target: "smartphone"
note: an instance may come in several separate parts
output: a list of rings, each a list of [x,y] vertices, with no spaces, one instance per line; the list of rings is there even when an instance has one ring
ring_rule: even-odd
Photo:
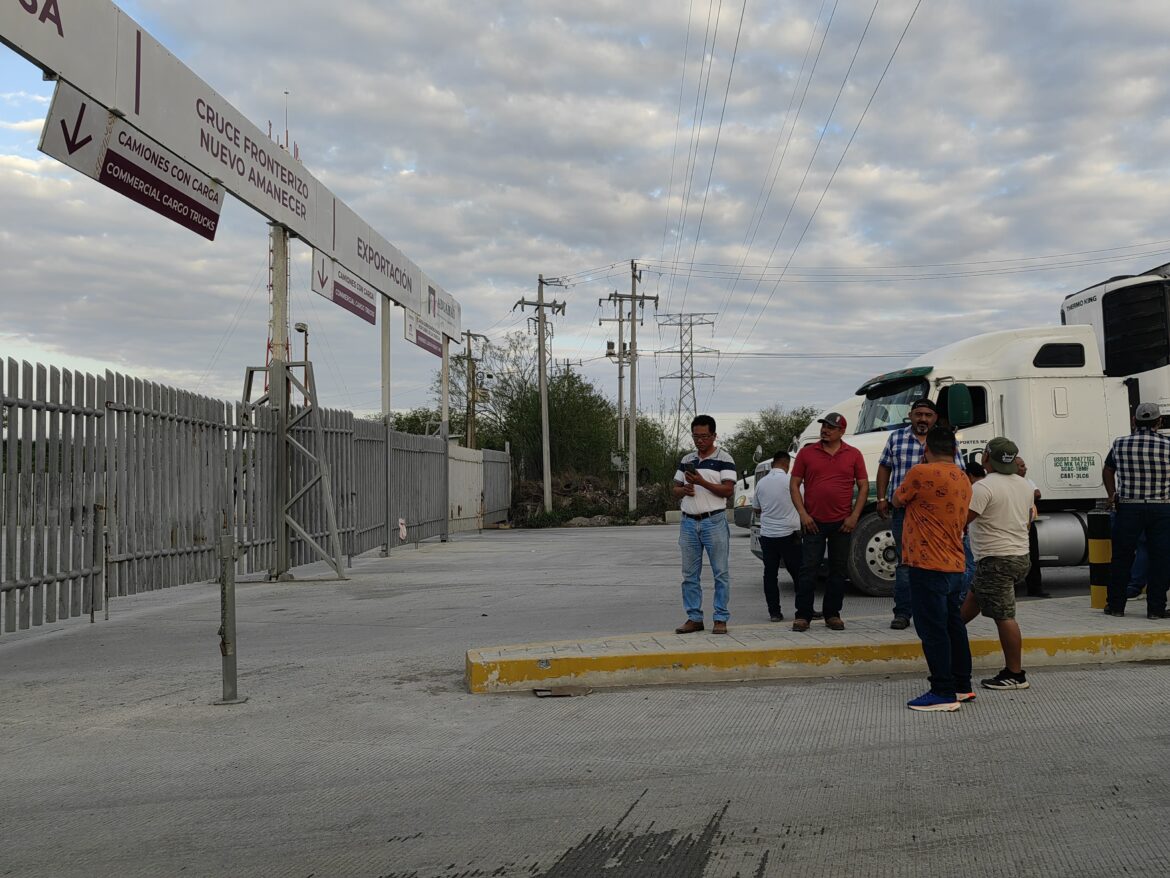
[[[685,473],[691,473],[693,474],[697,472],[697,468],[696,464],[692,462],[687,462],[689,463],[684,463],[682,468]]]

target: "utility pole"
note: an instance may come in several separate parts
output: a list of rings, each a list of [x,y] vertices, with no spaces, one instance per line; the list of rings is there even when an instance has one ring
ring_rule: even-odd
[[[476,448],[475,409],[476,397],[478,390],[475,365],[480,361],[473,357],[473,339],[477,338],[488,344],[488,338],[484,335],[464,330],[463,335],[466,340],[467,373],[466,386],[466,407],[465,444],[468,449]]]
[[[641,313],[646,301],[653,301],[657,308],[658,296],[651,297],[638,293],[637,286],[642,274],[637,270],[636,261],[631,259],[631,291],[628,295],[615,292],[609,297],[616,302],[630,301],[630,346],[629,350],[630,378],[628,441],[629,452],[628,459],[628,508],[630,512],[636,511],[637,504],[637,328],[643,319]]]
[[[705,379],[715,377],[703,372],[696,373],[694,367],[694,356],[697,351],[700,355],[719,353],[714,349],[706,347],[695,348],[693,337],[694,326],[714,325],[715,313],[708,313],[686,313],[659,315],[659,326],[677,326],[679,330],[679,348],[657,352],[664,354],[679,353],[680,367],[678,372],[661,377],[660,380],[676,380],[680,381],[679,398],[676,419],[675,446],[679,445],[684,424],[698,415],[695,385],[696,378]]]
[[[537,312],[538,362],[542,431],[542,456],[544,503],[545,511],[552,512],[551,467],[548,403],[548,382],[549,362],[546,348],[546,323],[545,312],[546,308],[564,315],[566,303],[554,301],[547,304],[544,299],[544,289],[546,285],[565,287],[564,282],[560,278],[545,279],[539,274],[538,279],[538,296],[535,302],[523,298],[514,305],[513,310],[518,306],[523,311],[526,306],[533,306]]]
[[[624,399],[625,365],[629,357],[624,334],[625,312],[616,290],[606,299],[599,299],[599,307],[608,300],[616,306],[617,318],[599,318],[599,325],[609,322],[616,322],[618,326],[618,341],[615,349],[613,342],[608,342],[606,356],[616,361],[618,369],[617,418],[617,453],[622,456],[625,449],[625,406]],[[619,490],[626,490],[625,474],[619,470],[618,481]]]

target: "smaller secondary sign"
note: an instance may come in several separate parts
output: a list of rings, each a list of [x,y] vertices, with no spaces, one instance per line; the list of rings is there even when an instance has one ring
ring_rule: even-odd
[[[376,307],[378,292],[334,260],[318,250],[314,249],[313,254],[312,290],[372,324],[376,324]]]
[[[404,313],[404,335],[406,340],[419,347],[441,357],[443,351],[442,334],[440,330],[423,317],[405,308]]]
[[[39,145],[41,151],[123,195],[209,240],[214,240],[224,196],[222,187],[63,80],[59,80]]]

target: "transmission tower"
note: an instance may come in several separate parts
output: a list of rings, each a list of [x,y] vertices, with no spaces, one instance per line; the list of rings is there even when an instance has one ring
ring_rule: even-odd
[[[678,380],[680,384],[676,419],[675,442],[676,448],[681,440],[683,423],[689,423],[697,414],[696,379],[711,379],[713,375],[703,372],[696,372],[694,368],[694,357],[696,353],[702,355],[719,353],[715,349],[694,344],[693,333],[696,326],[714,326],[715,313],[687,313],[658,315],[659,326],[679,327],[679,345],[677,349],[670,349],[658,352],[665,354],[678,354],[680,366],[676,373],[661,376],[660,380]]]

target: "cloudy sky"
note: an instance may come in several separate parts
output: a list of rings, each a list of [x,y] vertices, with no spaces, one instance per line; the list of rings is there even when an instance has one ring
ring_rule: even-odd
[[[1058,321],[1062,296],[1100,280],[1170,261],[1170,211],[1165,198],[1170,140],[1170,25],[1163,3],[1084,0],[1021,3],[950,0],[641,0],[412,0],[251,0],[125,0],[122,8],[261,129],[289,130],[307,168],[462,302],[464,328],[496,338],[528,326],[516,300],[534,297],[537,274],[569,281],[551,292],[568,306],[555,323],[554,352],[616,396],[616,368],[603,357],[614,311],[597,300],[629,285],[629,260],[636,259],[660,314],[708,312],[714,322],[695,331],[695,343],[722,353],[696,359],[699,406],[730,424],[768,404],[826,406],[852,393],[868,376],[902,366],[912,355],[977,332]],[[229,197],[214,244],[171,224],[36,151],[52,88],[33,65],[0,46],[0,270],[5,300],[0,355],[66,366],[116,370],[225,398],[239,396],[244,367],[263,362],[267,328],[267,232],[264,217]],[[324,405],[368,411],[380,406],[379,331],[309,291],[309,249],[293,242],[291,320],[308,322]],[[648,355],[678,346],[677,330],[660,328],[649,305],[641,339],[640,400],[646,413],[674,412],[678,355]],[[437,358],[405,342],[398,310],[393,329],[393,405],[400,409],[428,403]]]

